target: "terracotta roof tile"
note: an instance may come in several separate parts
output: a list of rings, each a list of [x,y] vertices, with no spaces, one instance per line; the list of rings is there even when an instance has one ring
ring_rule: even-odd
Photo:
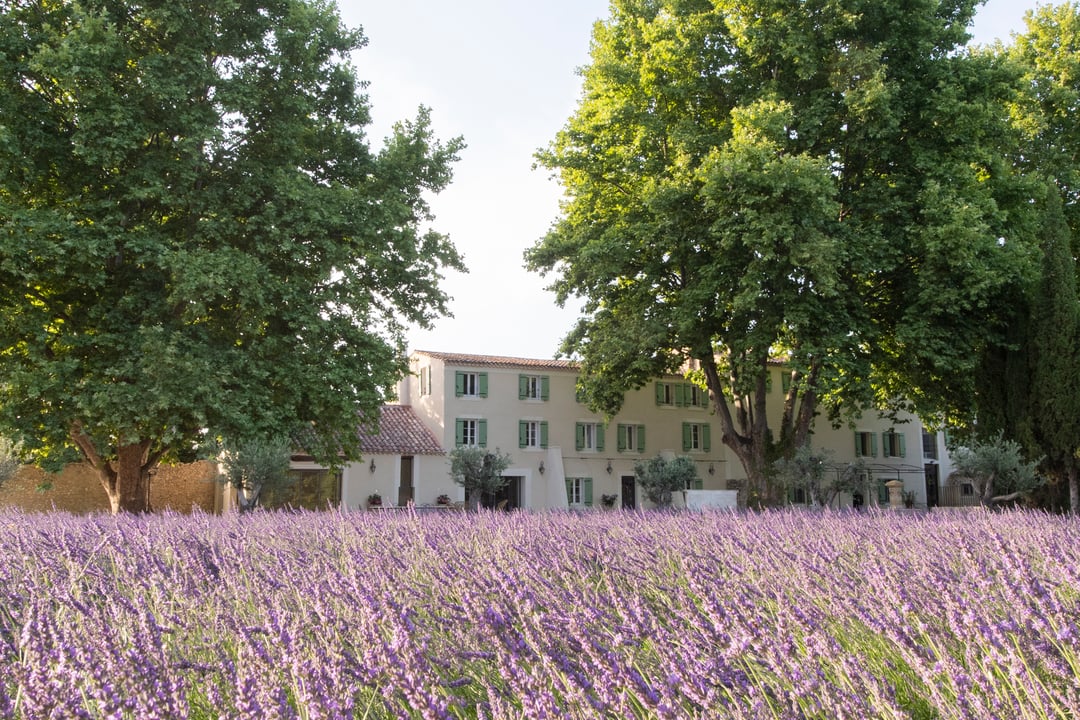
[[[579,366],[576,362],[566,360],[548,359],[535,359],[512,357],[438,352],[418,350],[413,355],[422,355],[441,360],[449,364],[486,367],[511,368],[533,368],[559,370],[577,370]]]
[[[362,453],[367,454],[436,455],[445,453],[438,440],[421,421],[411,406],[393,405],[384,405],[381,409],[381,415],[378,434],[372,434],[362,427],[359,431]]]

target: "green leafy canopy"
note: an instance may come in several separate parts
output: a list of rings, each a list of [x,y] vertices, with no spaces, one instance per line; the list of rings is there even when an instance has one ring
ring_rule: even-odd
[[[370,109],[348,58],[367,42],[360,31],[345,28],[332,6],[320,0],[152,0],[148,2],[13,0],[0,16],[0,391],[0,423],[37,459],[67,459],[74,425],[106,462],[120,447],[145,441],[148,460],[186,454],[204,430],[234,439],[290,435],[303,426],[315,457],[333,465],[359,454],[356,426],[372,421],[405,370],[404,328],[411,322],[424,327],[446,312],[447,297],[437,285],[445,268],[465,269],[449,239],[429,228],[428,196],[448,185],[461,141],[437,142],[426,110],[396,126],[380,151],[372,151],[364,132]]]

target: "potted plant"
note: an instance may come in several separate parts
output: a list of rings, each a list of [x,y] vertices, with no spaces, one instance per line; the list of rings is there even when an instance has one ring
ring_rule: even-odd
[[[902,500],[904,507],[909,509],[914,508],[916,497],[915,491],[902,491]]]
[[[604,508],[613,508],[615,504],[618,499],[618,495],[614,494],[603,494],[601,497],[601,503]]]
[[[436,503],[439,505],[450,505],[452,501],[449,495],[445,494],[440,494],[436,499]]]
[[[367,501],[369,507],[382,507],[382,500],[381,496],[379,492],[374,492],[368,496]]]

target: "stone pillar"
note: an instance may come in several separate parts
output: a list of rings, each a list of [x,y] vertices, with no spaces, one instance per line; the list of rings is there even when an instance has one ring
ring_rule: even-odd
[[[903,497],[902,495],[904,484],[901,480],[890,480],[885,483],[889,496],[889,509],[899,509],[903,507]]]

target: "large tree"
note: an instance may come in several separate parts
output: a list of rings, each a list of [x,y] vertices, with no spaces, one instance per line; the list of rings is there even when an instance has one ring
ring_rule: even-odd
[[[1080,483],[1077,478],[1080,467],[1080,299],[1077,295],[1076,266],[1070,247],[1070,233],[1064,217],[1060,196],[1052,188],[1045,213],[1044,254],[1042,276],[1034,295],[1031,326],[1030,361],[1030,415],[1036,449],[1033,455],[1043,455],[1046,473],[1067,484],[1072,513],[1080,513]]]
[[[556,273],[553,287],[560,302],[577,295],[585,299],[584,314],[561,348],[582,360],[583,389],[595,408],[615,412],[626,390],[691,362],[713,401],[725,443],[741,462],[750,481],[751,502],[780,500],[766,472],[773,459],[805,444],[815,416],[824,408],[834,419],[860,407],[905,404],[927,412],[945,412],[971,393],[971,369],[988,329],[984,316],[1017,266],[1026,261],[1023,238],[1007,232],[1009,204],[1023,202],[1014,191],[1013,169],[1000,152],[1007,129],[1002,108],[1013,87],[1011,69],[998,56],[961,51],[978,0],[750,0],[614,0],[610,19],[596,26],[581,104],[539,162],[558,173],[567,193],[560,220],[525,256],[530,269]],[[782,356],[792,379],[781,416],[767,417],[768,364]]]
[[[347,57],[366,43],[361,31],[344,28],[333,6],[321,0],[11,0],[0,15],[0,424],[37,462],[55,464],[79,455],[97,469],[114,510],[146,511],[149,471],[162,459],[186,455],[206,429],[239,443],[249,437],[285,436],[302,426],[307,450],[328,463],[358,456],[357,426],[372,424],[394,383],[406,372],[403,329],[407,323],[427,324],[445,311],[446,297],[437,285],[443,268],[462,265],[448,239],[425,228],[430,216],[426,194],[444,188],[461,143],[433,140],[427,110],[396,127],[380,151],[373,151],[363,129],[370,121],[367,100]]]
[[[1076,279],[1077,234],[1080,229],[1080,131],[1074,117],[1080,108],[1080,4],[1070,2],[1055,6],[1043,6],[1028,14],[1026,32],[1016,36],[1011,46],[992,49],[1014,64],[1021,82],[1010,108],[1017,140],[1010,154],[1013,164],[1029,178],[1033,190],[1041,182],[1046,191],[1032,194],[1027,221],[1036,228],[1042,250],[1041,274],[1017,284],[996,318],[1003,329],[998,342],[987,345],[976,388],[978,431],[986,438],[1003,431],[1005,437],[1020,442],[1030,456],[1043,456],[1043,470],[1058,482],[1048,488],[1067,487],[1072,512],[1080,512],[1080,488],[1077,481],[1080,409],[1080,307]]]

